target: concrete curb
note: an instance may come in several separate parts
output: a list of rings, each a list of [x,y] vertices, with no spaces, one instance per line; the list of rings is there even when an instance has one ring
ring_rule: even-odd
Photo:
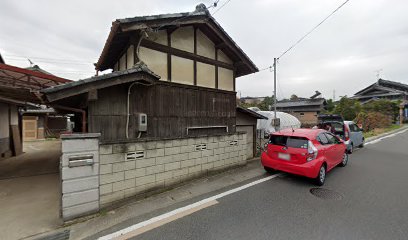
[[[365,143],[368,143],[383,137],[396,133],[403,131],[407,129],[408,129],[408,125],[404,125],[403,127],[399,128],[398,129],[383,133],[379,135],[375,136],[365,139]]]

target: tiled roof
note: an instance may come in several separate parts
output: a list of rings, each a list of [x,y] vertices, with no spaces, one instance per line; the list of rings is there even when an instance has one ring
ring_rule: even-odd
[[[325,103],[325,99],[323,98],[318,98],[314,99],[309,99],[291,100],[286,100],[277,102],[276,107],[279,108],[301,107],[304,106],[319,106],[324,104]]]
[[[65,89],[71,88],[75,86],[79,86],[88,83],[96,82],[97,81],[101,81],[117,77],[124,75],[133,73],[144,72],[149,74],[158,79],[160,79],[160,76],[159,76],[152,71],[142,62],[140,63],[135,65],[130,69],[119,71],[117,71],[110,73],[98,76],[96,76],[71,82],[66,84],[56,86],[45,89],[44,89],[40,92],[46,93],[50,93]]]

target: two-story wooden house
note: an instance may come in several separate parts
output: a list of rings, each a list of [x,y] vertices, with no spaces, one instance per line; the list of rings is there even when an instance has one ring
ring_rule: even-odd
[[[171,185],[211,172],[246,163],[248,146],[245,133],[236,131],[236,78],[259,71],[254,64],[209,13],[204,4],[199,4],[194,12],[119,19],[113,22],[111,30],[96,66],[96,70],[101,71],[112,69],[112,73],[97,76],[44,90],[47,102],[56,109],[75,112],[76,131],[100,133],[100,159],[90,171],[94,174],[98,173],[100,201],[102,206],[141,193]]]
[[[76,108],[86,111],[87,131],[92,132],[101,132],[103,141],[149,137],[153,138],[168,137],[182,137],[192,135],[212,133],[231,133],[235,131],[236,98],[235,87],[236,78],[258,71],[257,67],[222,28],[208,12],[202,4],[194,12],[119,19],[113,22],[111,30],[100,57],[95,66],[98,71],[113,69],[113,73],[82,80],[46,90],[48,100],[55,105]],[[147,131],[139,132],[135,116],[139,113],[145,113],[147,117]],[[83,126],[80,121],[76,126]]]

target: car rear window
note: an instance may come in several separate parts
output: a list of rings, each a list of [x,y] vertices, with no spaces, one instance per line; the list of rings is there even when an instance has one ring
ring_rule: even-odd
[[[307,149],[308,147],[308,140],[307,138],[291,136],[273,135],[272,135],[269,140],[269,142],[270,144],[283,146],[295,148],[302,148]]]

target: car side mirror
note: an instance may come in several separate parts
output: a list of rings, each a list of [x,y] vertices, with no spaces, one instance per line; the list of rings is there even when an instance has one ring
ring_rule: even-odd
[[[363,128],[361,128],[357,129],[361,132],[363,132]]]

